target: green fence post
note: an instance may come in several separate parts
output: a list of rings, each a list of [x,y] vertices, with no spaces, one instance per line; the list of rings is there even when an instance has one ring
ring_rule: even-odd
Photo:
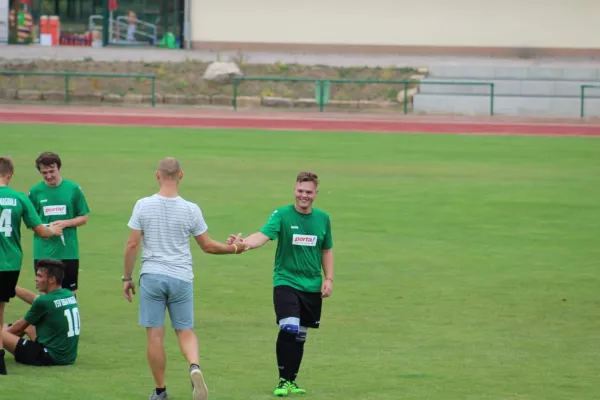
[[[490,116],[494,116],[494,91],[495,85],[496,84],[492,83],[490,85]]]
[[[152,107],[154,108],[156,105],[155,88],[156,90],[156,78],[154,75],[152,78],[152,85],[151,90],[152,92],[151,97]]]
[[[320,110],[322,113],[325,104],[326,106],[329,102],[331,87],[330,89],[331,80],[314,80],[315,88],[315,100],[320,106]],[[338,83],[342,81],[339,80],[333,80],[334,83]],[[297,81],[297,82],[304,81],[303,79]],[[284,80],[286,78],[281,78]]]
[[[69,85],[70,77],[69,73],[66,73],[64,77],[65,81],[65,103],[68,104],[69,104]]]
[[[580,92],[580,118],[584,118],[584,97],[585,85],[581,85]]]
[[[103,0],[102,3],[102,37],[103,47],[107,46],[109,43],[110,38],[109,37],[109,29],[110,23],[109,18],[110,14],[109,9],[109,0]]]
[[[408,104],[407,106],[408,99],[408,95],[407,90],[408,92],[408,86],[407,82],[404,82],[404,96],[403,111],[406,116],[407,113]]]
[[[234,111],[237,111],[237,104],[238,88],[239,80],[236,78],[234,78],[233,81],[233,95],[232,104]]]
[[[324,95],[325,91],[324,88],[325,82],[322,80],[320,80],[319,94],[319,98],[320,112],[323,112],[324,110]]]

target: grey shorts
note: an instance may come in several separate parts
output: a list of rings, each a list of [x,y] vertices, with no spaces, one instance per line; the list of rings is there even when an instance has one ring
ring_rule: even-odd
[[[180,330],[193,329],[194,322],[193,284],[172,277],[155,274],[143,274],[140,279],[139,325],[150,328],[164,327],[165,311],[167,308],[173,329]]]

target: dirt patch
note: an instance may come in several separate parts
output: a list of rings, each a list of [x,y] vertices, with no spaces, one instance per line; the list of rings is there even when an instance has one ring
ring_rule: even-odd
[[[196,61],[155,63],[137,62],[114,62],[39,60],[25,64],[12,64],[8,62],[0,65],[0,70],[9,71],[48,72],[68,72],[104,74],[144,74],[156,76],[156,91],[159,102],[167,101],[189,103],[188,99],[220,98],[217,96],[233,96],[233,85],[219,85],[206,81],[202,77],[209,63]],[[0,87],[7,91],[37,91],[50,94],[60,100],[64,99],[65,88],[68,84],[69,100],[74,102],[84,98],[87,102],[102,101],[107,98],[118,101],[118,97],[150,96],[152,84],[151,79],[142,78],[70,77],[68,82],[62,76],[6,75],[0,74]],[[333,67],[318,65],[312,66],[276,63],[271,65],[259,64],[247,64],[240,62],[240,68],[245,76],[285,78],[346,79],[373,80],[410,80],[417,72],[416,68],[403,68]],[[404,84],[330,83],[330,99],[336,101],[340,104],[374,101],[381,102],[397,103],[398,94],[406,88]],[[297,99],[314,99],[316,90],[314,82],[264,81],[245,81],[240,84],[238,95],[246,97]],[[414,88],[416,84],[408,84],[407,89]],[[32,92],[31,97],[38,96]]]

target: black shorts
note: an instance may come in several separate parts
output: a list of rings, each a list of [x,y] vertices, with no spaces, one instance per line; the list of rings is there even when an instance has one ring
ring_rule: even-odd
[[[20,271],[0,271],[0,302],[7,303],[16,295],[15,289],[17,285],[20,273]]]
[[[60,260],[65,266],[64,276],[62,284],[62,287],[70,290],[74,291],[78,289],[78,281],[79,263],[79,259],[73,259],[69,260]],[[36,265],[38,260],[34,260],[34,270]]]
[[[26,365],[39,366],[46,366],[57,365],[57,364],[48,353],[44,346],[36,341],[21,338],[17,343],[15,350],[15,361]]]
[[[277,325],[281,319],[295,317],[300,319],[300,326],[304,326],[308,328],[319,328],[322,308],[322,300],[320,292],[307,292],[298,290],[288,286],[275,286],[273,294],[273,299]]]

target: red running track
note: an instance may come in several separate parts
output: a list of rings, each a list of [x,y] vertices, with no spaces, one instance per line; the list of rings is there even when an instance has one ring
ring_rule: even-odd
[[[600,124],[570,123],[544,123],[470,120],[464,119],[458,121],[450,119],[446,121],[424,117],[421,121],[417,118],[404,119],[376,119],[366,115],[362,120],[360,115],[334,116],[334,118],[327,118],[298,114],[286,114],[282,115],[272,114],[222,114],[217,116],[209,111],[195,111],[191,114],[182,115],[180,111],[159,110],[153,115],[143,112],[135,114],[135,110],[116,110],[98,109],[92,112],[80,112],[76,109],[61,107],[54,110],[48,108],[27,110],[27,106],[19,109],[0,109],[0,123],[37,123],[60,124],[141,126],[162,127],[213,128],[325,131],[354,132],[421,133],[469,134],[484,135],[526,135],[549,136],[577,136],[600,137]]]

